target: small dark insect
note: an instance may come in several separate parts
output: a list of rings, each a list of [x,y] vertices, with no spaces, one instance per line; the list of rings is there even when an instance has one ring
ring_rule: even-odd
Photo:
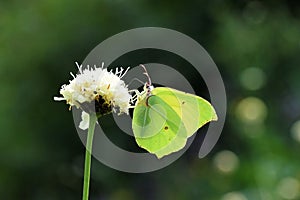
[[[185,104],[185,101],[182,101],[182,105]]]
[[[166,126],[165,125],[164,130],[168,130],[168,126]]]

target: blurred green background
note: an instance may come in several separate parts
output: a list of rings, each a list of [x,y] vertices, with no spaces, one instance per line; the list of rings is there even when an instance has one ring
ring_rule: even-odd
[[[74,1],[68,0],[14,1],[0,0],[0,83],[1,87],[0,122],[0,198],[9,200],[20,199],[40,200],[65,199],[81,199],[84,149],[75,129],[72,116],[66,104],[52,101],[54,96],[58,96],[60,86],[71,78],[69,71],[76,73],[75,61],[81,62],[94,47],[107,38],[124,30],[140,27],[155,26],[173,29],[188,35],[201,44],[209,53],[219,68],[224,80],[228,97],[228,112],[225,127],[220,139],[211,153],[203,159],[198,159],[197,153],[201,144],[198,137],[187,152],[173,164],[161,170],[145,174],[130,174],[116,171],[93,159],[91,187],[91,200],[164,199],[245,200],[255,200],[300,199],[300,74],[300,3],[296,1],[245,1],[222,0],[200,1],[166,1],[150,0],[146,1],[102,0]],[[177,62],[174,55],[165,56],[165,52],[136,52],[117,63],[125,66],[149,62],[158,62],[178,66],[182,61]],[[191,70],[185,74],[198,91],[203,87]],[[205,128],[197,133],[204,134]]]

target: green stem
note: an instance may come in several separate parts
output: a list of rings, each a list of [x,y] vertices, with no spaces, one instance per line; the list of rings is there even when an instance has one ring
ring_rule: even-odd
[[[90,114],[88,133],[87,137],[86,146],[85,162],[84,171],[84,176],[83,193],[82,200],[88,200],[89,196],[90,175],[91,167],[91,156],[93,140],[94,133],[96,121],[97,121],[97,117],[96,114]]]

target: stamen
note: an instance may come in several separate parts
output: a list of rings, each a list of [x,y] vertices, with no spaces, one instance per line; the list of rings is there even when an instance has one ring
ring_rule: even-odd
[[[82,63],[80,66],[77,61],[76,63],[75,61],[75,65],[76,64],[78,69],[81,74],[82,74]]]
[[[131,67],[127,67],[124,73],[122,74],[124,75],[119,76],[121,80],[122,77],[123,78],[130,68]],[[122,70],[123,72],[123,67]]]
[[[117,75],[118,73],[118,68],[116,66],[114,74]],[[112,70],[111,69],[111,71],[112,71]]]
[[[71,71],[70,74],[75,80],[75,77],[73,73]]]

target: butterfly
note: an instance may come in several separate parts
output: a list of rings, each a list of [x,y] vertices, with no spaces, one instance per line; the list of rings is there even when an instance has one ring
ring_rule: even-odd
[[[160,158],[183,149],[187,142],[187,139],[193,135],[200,127],[211,121],[217,121],[218,118],[214,108],[208,101],[198,96],[167,87],[155,87],[152,85],[150,77],[144,65],[140,65],[144,68],[144,74],[148,77],[148,81],[145,83],[143,92],[137,94],[135,106],[133,112],[132,127],[136,142],[141,147]]]

